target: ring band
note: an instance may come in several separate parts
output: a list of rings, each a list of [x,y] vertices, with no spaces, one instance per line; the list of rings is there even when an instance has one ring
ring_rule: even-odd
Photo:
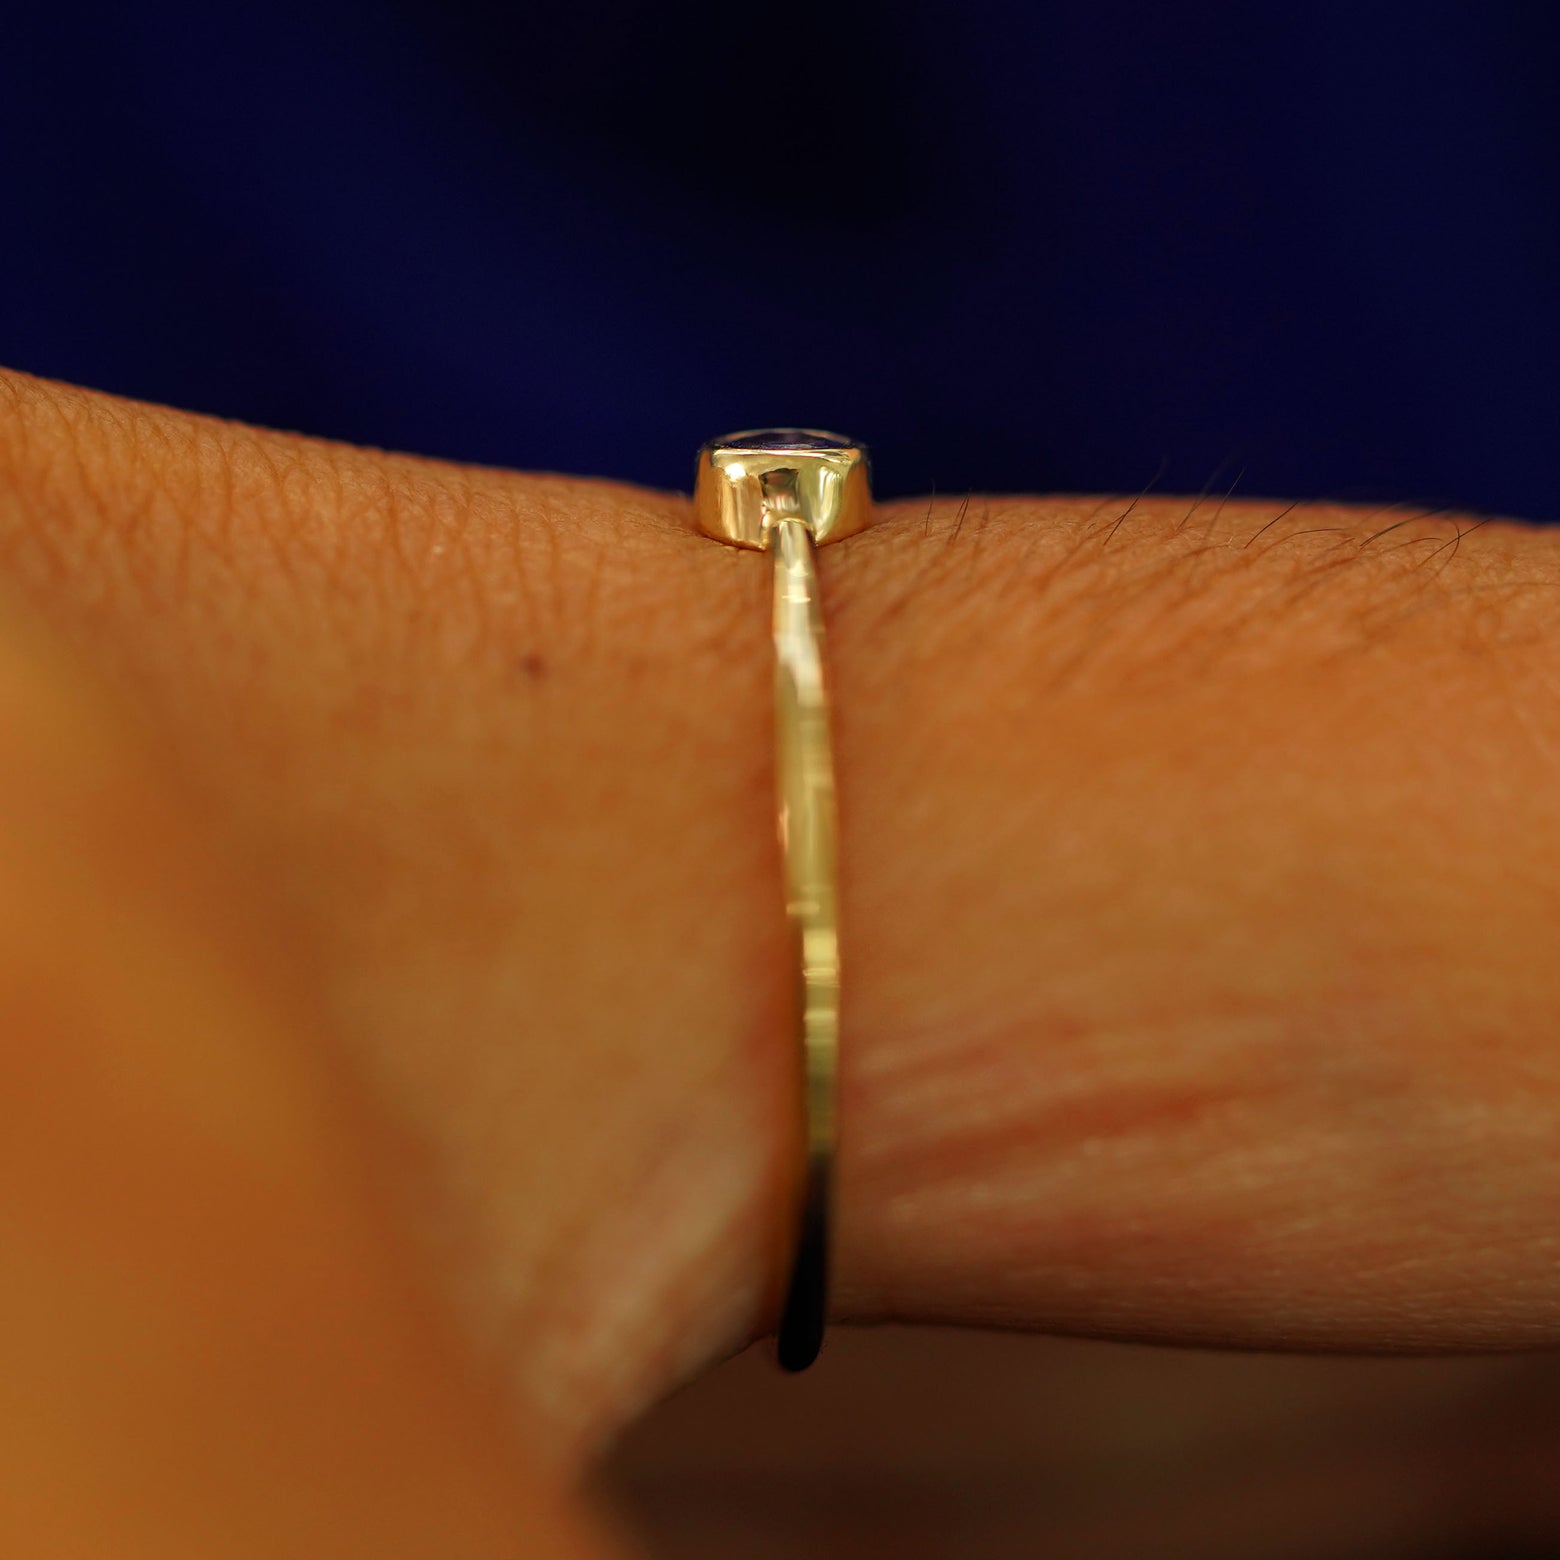
[[[794,1243],[776,1343],[777,1362],[787,1371],[805,1370],[819,1353],[827,1316],[837,1111],[840,970],[838,940],[835,788],[816,548],[862,529],[871,509],[866,447],[836,435],[812,430],[780,429],[737,433],[709,442],[699,452],[694,508],[700,530],[731,545],[768,551],[773,559],[777,821],[797,979],[796,1015],[803,1156],[794,1195]]]

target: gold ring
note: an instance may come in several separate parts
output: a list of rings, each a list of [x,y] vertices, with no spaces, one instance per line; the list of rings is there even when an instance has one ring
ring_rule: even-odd
[[[703,532],[731,545],[769,552],[773,560],[777,822],[797,980],[796,1018],[802,1156],[792,1195],[794,1243],[776,1343],[777,1363],[790,1372],[807,1368],[819,1353],[827,1315],[837,1110],[840,968],[837,911],[836,804],[816,548],[864,528],[871,508],[866,447],[834,434],[801,428],[738,432],[706,443],[699,454],[695,492],[696,521]]]

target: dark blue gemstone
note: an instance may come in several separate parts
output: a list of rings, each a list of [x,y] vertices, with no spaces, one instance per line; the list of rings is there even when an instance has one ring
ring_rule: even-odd
[[[833,434],[816,430],[785,428],[747,431],[713,441],[721,447],[740,449],[761,449],[778,451],[837,450],[852,447],[852,441]]]

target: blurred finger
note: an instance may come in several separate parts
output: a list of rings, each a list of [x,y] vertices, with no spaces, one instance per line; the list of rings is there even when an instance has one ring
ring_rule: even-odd
[[[0,614],[0,1468],[0,1547],[6,1554],[90,1557],[605,1554],[564,1492],[534,1468],[418,1280],[384,1207],[383,1152],[313,1034],[319,1025],[257,916],[214,858],[215,832],[201,826],[115,705],[89,688],[48,643]]]

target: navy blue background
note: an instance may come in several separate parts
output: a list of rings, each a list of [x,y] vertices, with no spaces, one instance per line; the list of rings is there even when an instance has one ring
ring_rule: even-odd
[[[993,0],[790,0],[782,6],[653,6],[606,0],[504,6],[473,0],[283,0],[261,7],[142,5],[4,9],[0,67],[0,363],[140,397],[348,439],[467,459],[686,486],[696,443],[728,428],[794,421],[841,428],[873,443],[879,491],[1155,488],[1421,501],[1553,518],[1560,514],[1560,44],[1551,6],[993,4]]]

